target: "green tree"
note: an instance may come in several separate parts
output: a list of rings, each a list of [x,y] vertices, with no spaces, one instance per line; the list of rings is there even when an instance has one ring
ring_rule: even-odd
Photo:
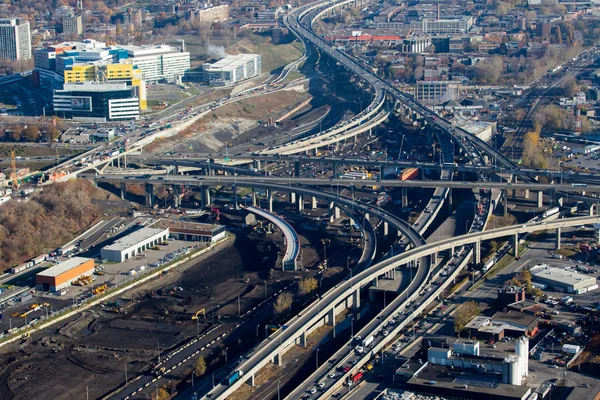
[[[454,329],[460,338],[460,333],[464,328],[469,321],[480,313],[480,309],[478,305],[475,301],[468,301],[459,305],[456,310],[454,314]]]

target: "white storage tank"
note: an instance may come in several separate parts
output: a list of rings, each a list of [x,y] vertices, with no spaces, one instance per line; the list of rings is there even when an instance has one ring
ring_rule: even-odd
[[[521,374],[523,376],[528,376],[528,367],[529,345],[529,340],[523,336],[516,341],[515,348],[515,353],[519,356],[520,360]]]
[[[515,355],[512,355],[507,357],[504,361],[503,370],[503,383],[520,386],[522,381],[521,376],[519,365],[519,357]]]

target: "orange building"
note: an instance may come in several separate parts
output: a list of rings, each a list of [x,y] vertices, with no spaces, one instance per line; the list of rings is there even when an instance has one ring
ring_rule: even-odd
[[[42,271],[36,275],[36,286],[38,290],[51,291],[58,291],[71,285],[71,283],[79,279],[80,277],[92,275],[94,271],[94,260],[92,259],[80,257],[74,257],[60,264]]]

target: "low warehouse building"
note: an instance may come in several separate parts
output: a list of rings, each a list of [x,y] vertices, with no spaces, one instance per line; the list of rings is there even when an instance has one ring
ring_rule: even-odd
[[[93,274],[94,270],[94,260],[92,259],[80,257],[74,257],[60,264],[42,271],[36,275],[36,286],[39,290],[50,291],[59,291],[71,285],[71,283],[83,276],[89,276]]]
[[[226,229],[224,225],[219,225],[181,221],[162,219],[151,225],[152,228],[163,229],[168,229],[171,237],[178,240],[182,240],[198,242],[208,242],[213,243],[225,237],[226,233]]]
[[[595,277],[581,274],[574,271],[550,267],[547,265],[542,265],[532,268],[533,280],[539,283],[545,284],[554,290],[569,293],[581,294],[598,288]]]
[[[168,240],[169,233],[169,229],[142,228],[101,249],[101,259],[113,262],[122,262],[142,253],[146,250]]]

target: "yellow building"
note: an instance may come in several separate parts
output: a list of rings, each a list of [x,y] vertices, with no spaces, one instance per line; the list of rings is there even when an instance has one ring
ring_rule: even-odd
[[[64,71],[64,79],[65,83],[79,83],[89,81],[105,82],[116,81],[130,81],[132,86],[136,88],[137,95],[140,100],[140,109],[143,110],[147,108],[146,87],[142,72],[137,66],[130,64],[107,64],[103,65],[85,64],[68,66]]]

